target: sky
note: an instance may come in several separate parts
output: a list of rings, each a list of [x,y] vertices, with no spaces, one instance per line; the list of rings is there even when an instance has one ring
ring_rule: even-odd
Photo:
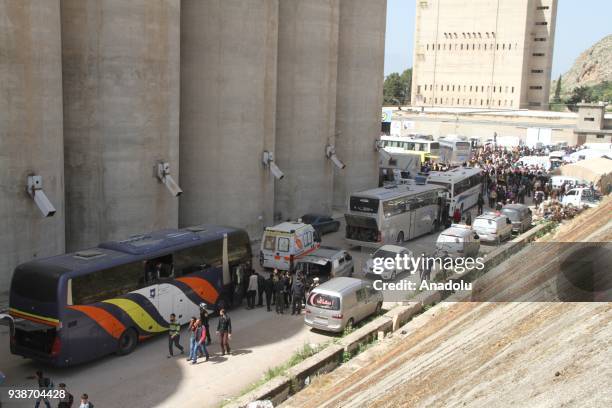
[[[612,0],[558,0],[557,17],[553,58],[552,75],[553,79],[566,72],[572,65],[575,60],[582,52],[607,35],[612,33],[612,24],[610,20],[612,13]],[[387,17],[385,59],[385,75],[394,72],[400,72],[412,66],[413,38],[415,11],[415,0],[387,0]]]

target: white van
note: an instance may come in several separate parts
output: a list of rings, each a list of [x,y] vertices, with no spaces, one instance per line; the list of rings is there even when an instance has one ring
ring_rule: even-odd
[[[585,205],[592,207],[597,205],[597,202],[590,188],[575,188],[566,192],[562,199],[562,204],[565,205],[571,204],[577,207],[581,207]]]
[[[275,226],[266,228],[261,241],[260,256],[260,265],[265,268],[275,268],[281,270],[292,270],[295,262],[299,258],[305,256],[320,247],[320,240],[313,226],[309,224],[305,224],[301,222],[284,222]]]
[[[494,242],[498,244],[508,238],[512,236],[512,222],[506,215],[497,213],[490,213],[478,216],[474,219],[473,228],[479,237],[481,241],[485,241]]]
[[[452,224],[451,227],[440,233],[436,242],[436,248],[447,252],[452,257],[473,257],[477,256],[480,249],[480,241],[479,236],[470,226],[459,224]]]

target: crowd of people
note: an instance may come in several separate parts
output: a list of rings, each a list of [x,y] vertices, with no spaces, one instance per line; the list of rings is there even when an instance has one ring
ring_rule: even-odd
[[[50,399],[56,399],[46,396],[51,394],[58,397],[58,408],[72,408],[74,405],[74,396],[69,392],[65,383],[59,383],[56,392],[52,393],[50,391],[54,390],[54,384],[51,378],[47,376],[40,370],[35,372],[35,376],[28,377],[28,379],[32,379],[37,381],[38,389],[41,394],[35,401],[35,408],[38,408],[42,402],[46,408],[51,408],[51,404]],[[88,394],[84,393],[81,396],[78,408],[94,408],[93,404],[89,399]]]

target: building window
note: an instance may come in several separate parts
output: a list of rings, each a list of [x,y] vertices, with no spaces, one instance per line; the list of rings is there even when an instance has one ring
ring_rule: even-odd
[[[543,73],[543,70],[539,69],[533,69],[532,68],[531,73]]]
[[[438,103],[438,99],[436,98],[435,97],[434,103],[437,104]]]
[[[508,86],[506,86],[505,89],[505,93],[509,92],[508,91]]]
[[[484,86],[481,86],[481,92],[484,92]]]
[[[429,44],[426,45],[426,50],[429,50]]]
[[[452,86],[452,91],[455,91],[455,85]]]
[[[508,49],[511,50],[511,45],[510,43]]]
[[[529,89],[536,90],[541,90],[542,88],[542,86],[530,86]]]
[[[487,44],[484,44],[484,50],[487,50]]]
[[[463,50],[463,44],[461,44],[460,47],[461,50]]]
[[[534,38],[534,41],[537,42],[545,42],[546,40],[546,38],[538,37],[539,38]]]
[[[483,99],[480,99],[480,104],[482,107],[483,103]]]
[[[548,10],[549,8],[549,6],[539,6],[538,5],[537,10]]]
[[[417,94],[420,94],[421,92],[421,85],[418,85],[417,88]]]
[[[539,56],[543,56],[546,54],[542,53],[533,53],[532,56],[541,57]]]
[[[486,99],[486,104],[489,105],[489,99]]]
[[[511,87],[511,93],[514,93],[514,87],[515,86]]]
[[[450,87],[450,85],[447,85],[446,90],[447,91],[449,91]]]
[[[548,23],[545,21],[541,22],[536,22],[535,25],[542,26],[546,26]]]
[[[440,44],[438,44],[437,47],[438,50],[440,50]]]
[[[496,87],[494,85],[493,87],[493,93],[497,92],[496,91]]]
[[[499,50],[499,44],[496,44],[496,50]]]
[[[478,50],[482,49],[481,48],[481,44],[478,44]]]
[[[594,117],[586,117],[585,116],[584,121],[587,121],[594,122],[595,118],[594,120]]]
[[[469,89],[470,93],[472,90],[472,86],[470,86]]]
[[[501,106],[501,100],[498,100],[498,106]]]
[[[506,43],[502,44],[502,49],[505,50],[505,44]]]

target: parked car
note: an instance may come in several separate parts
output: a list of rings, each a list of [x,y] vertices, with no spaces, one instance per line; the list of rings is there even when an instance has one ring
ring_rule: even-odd
[[[354,264],[352,256],[346,250],[330,247],[323,246],[307,255],[298,259],[296,265],[295,269],[297,273],[302,273],[306,279],[306,283],[310,284],[314,278],[319,278],[319,282],[323,283],[335,277],[352,276],[354,271]]]
[[[496,245],[512,236],[512,222],[507,216],[501,213],[488,213],[476,217],[472,224],[474,231],[478,234],[481,241],[495,242]]]
[[[527,230],[531,227],[532,219],[532,213],[528,206],[521,204],[508,204],[502,207],[501,212],[503,214],[509,218],[512,224],[512,231],[514,232],[521,233]]]
[[[384,280],[395,280],[397,275],[405,271],[406,270],[401,269],[401,265],[395,265],[391,268],[386,268],[382,265],[382,272],[377,274],[374,270],[375,258],[383,259],[390,258],[395,259],[398,254],[401,258],[405,255],[412,258],[412,252],[406,248],[395,245],[383,245],[376,250],[365,263],[363,269],[364,276],[369,277],[379,277]]]
[[[590,207],[596,206],[598,204],[596,198],[590,188],[575,188],[568,191],[563,197],[561,201],[563,205],[571,204],[577,207],[582,207],[580,206],[586,205]]]
[[[441,232],[438,237],[436,243],[436,248],[447,252],[450,257],[476,257],[480,249],[480,239],[477,233],[469,226],[460,224],[452,224],[451,227]]]
[[[350,327],[373,314],[378,314],[382,309],[383,296],[380,291],[376,291],[370,282],[350,277],[338,277],[330,280],[317,287],[310,292],[307,301],[304,321],[306,325],[317,329],[334,332],[342,332],[346,327]]]
[[[306,214],[301,217],[302,222],[308,224],[312,225],[319,234],[323,235],[327,233],[336,232],[340,229],[340,221],[334,219],[330,216],[318,214]]]

